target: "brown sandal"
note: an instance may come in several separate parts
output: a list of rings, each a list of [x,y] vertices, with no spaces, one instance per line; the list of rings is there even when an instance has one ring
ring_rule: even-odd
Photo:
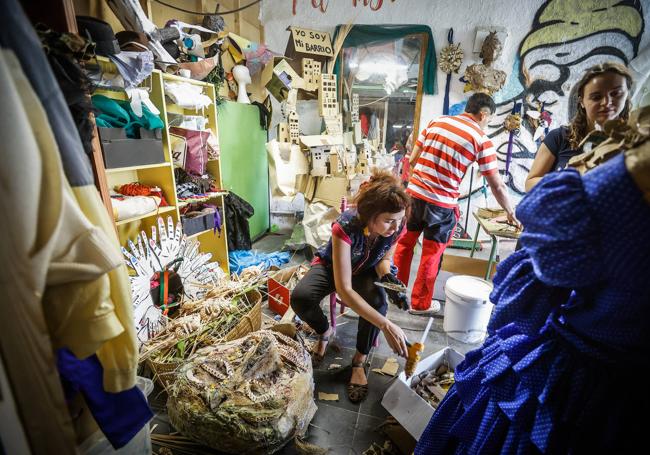
[[[311,354],[312,368],[316,368],[319,367],[323,360],[327,351],[330,346],[330,337],[332,336],[331,334],[326,336],[320,335],[318,337],[318,341],[322,341],[327,342],[325,349],[323,354],[313,351]]]
[[[356,384],[349,382],[347,388],[347,393],[349,400],[353,403],[359,403],[363,401],[367,398],[368,392],[368,384]],[[363,368],[367,378],[367,364],[363,362],[359,363],[351,363],[352,368]]]

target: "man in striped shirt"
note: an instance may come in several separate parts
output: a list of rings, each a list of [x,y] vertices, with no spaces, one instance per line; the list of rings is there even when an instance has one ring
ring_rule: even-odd
[[[398,277],[403,283],[408,284],[412,259],[416,242],[423,231],[424,235],[421,259],[411,298],[412,314],[431,314],[440,310],[440,303],[432,300],[434,288],[443,252],[450,241],[459,216],[458,201],[460,184],[466,172],[474,161],[478,162],[480,171],[487,181],[497,201],[507,213],[509,222],[517,224],[513,209],[509,201],[506,188],[498,172],[496,152],[491,141],[483,131],[496,108],[495,104],[491,97],[483,93],[476,93],[469,98],[464,113],[456,116],[444,116],[430,123],[420,134],[411,155],[410,161],[412,172],[407,191],[412,197],[411,209],[407,223],[407,228],[399,239],[393,261],[398,268]]]

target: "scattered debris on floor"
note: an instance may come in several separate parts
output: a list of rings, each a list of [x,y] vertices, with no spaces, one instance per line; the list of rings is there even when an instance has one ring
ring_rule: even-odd
[[[323,392],[318,392],[318,399],[321,401],[339,401],[339,395],[335,393],[332,394]]]
[[[395,377],[399,369],[399,365],[396,358],[388,358],[381,369],[372,369],[373,372],[380,374]]]
[[[386,440],[382,446],[376,443],[374,443],[366,450],[361,455],[398,455],[394,448],[390,440]]]
[[[390,416],[378,427],[392,442],[396,452],[401,455],[409,455],[413,454],[417,442],[399,422],[394,417]]]
[[[454,373],[446,364],[441,364],[435,371],[431,370],[425,371],[413,377],[411,381],[411,387],[414,391],[431,405],[435,410],[443,398],[448,390],[454,382]]]
[[[309,443],[305,441],[299,437],[294,438],[294,443],[296,450],[299,455],[323,455],[329,452],[329,449],[321,447],[317,445]]]

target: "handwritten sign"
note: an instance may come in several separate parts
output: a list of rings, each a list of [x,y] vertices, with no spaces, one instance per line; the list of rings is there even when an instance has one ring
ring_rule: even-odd
[[[352,7],[355,8],[358,6],[370,7],[368,8],[372,11],[377,11],[381,9],[384,3],[384,0],[352,0]],[[329,5],[329,0],[311,0],[311,4],[312,8],[317,9],[322,13],[326,12]],[[292,12],[294,16],[296,15],[297,5],[297,0],[293,0],[292,5]],[[395,0],[391,0],[391,4],[395,2]]]
[[[320,55],[328,57],[333,57],[333,50],[329,33],[295,27],[291,27],[293,44],[296,52],[300,53]]]

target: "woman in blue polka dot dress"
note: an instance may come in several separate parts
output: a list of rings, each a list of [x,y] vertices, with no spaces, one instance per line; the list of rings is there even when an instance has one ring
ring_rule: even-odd
[[[526,228],[521,238],[522,248],[501,263],[494,279],[495,287],[491,297],[495,310],[488,328],[489,336],[482,347],[469,353],[456,370],[456,381],[435,413],[417,444],[416,454],[638,453],[648,443],[650,401],[650,201],[650,112],[650,108],[641,112],[641,119],[645,118],[645,132],[638,133],[634,147],[581,176],[575,169],[547,175],[519,205],[516,215]]]

